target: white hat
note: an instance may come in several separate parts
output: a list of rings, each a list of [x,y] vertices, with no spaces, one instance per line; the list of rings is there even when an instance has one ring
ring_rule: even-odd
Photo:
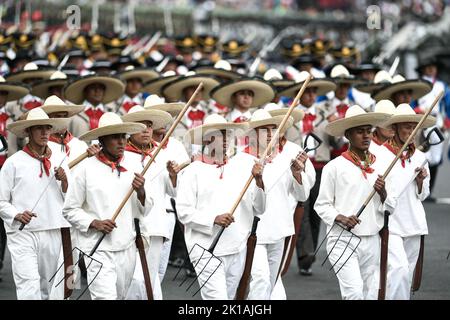
[[[33,62],[29,62],[24,66],[22,70],[9,74],[6,78],[7,81],[13,81],[22,82],[25,80],[33,78],[44,79],[49,79],[55,70],[53,69],[39,69],[37,65]]]
[[[289,108],[280,108],[279,104],[273,103],[268,103],[264,108],[264,110],[268,111],[272,117],[281,115],[283,116],[287,113],[288,109]],[[290,115],[293,119],[293,123],[297,123],[301,121],[304,117],[304,111],[299,109],[293,109]]]
[[[86,108],[82,105],[69,105],[67,104],[57,96],[56,95],[52,95],[45,100],[43,105],[40,107],[48,114],[59,112],[66,112],[68,113],[67,118],[69,118],[77,114],[85,109]]]
[[[164,85],[161,89],[162,95],[170,101],[180,101],[184,98],[183,94],[183,90],[188,87],[197,86],[201,83],[203,83],[203,96],[205,100],[209,100],[209,95],[210,91],[221,83],[215,78],[207,75],[197,74],[193,71],[186,73],[186,75],[168,83]]]
[[[118,76],[122,81],[126,81],[130,79],[136,78],[140,79],[143,83],[145,83],[153,79],[159,78],[159,74],[155,71],[148,68],[135,68],[135,67],[131,65],[126,67],[123,71],[118,74]]]
[[[376,91],[372,93],[372,98],[377,101],[384,99],[391,99],[391,96],[397,92],[405,90],[412,90],[412,99],[418,99],[428,93],[432,90],[432,84],[429,82],[421,79],[407,80],[401,75],[395,75],[392,79],[390,84],[385,85]]]
[[[131,122],[123,122],[120,116],[112,112],[106,112],[100,117],[99,122],[98,128],[94,129],[83,134],[78,139],[89,141],[100,138],[99,137],[116,134],[133,134],[141,132],[145,130],[146,126],[143,124]]]
[[[66,99],[75,103],[82,103],[85,99],[84,90],[88,85],[99,83],[105,86],[105,91],[102,103],[106,104],[115,100],[116,100],[123,95],[125,89],[125,85],[121,80],[116,77],[104,75],[88,75],[74,80],[67,85],[64,90],[64,94]]]
[[[70,120],[67,118],[49,118],[47,114],[42,108],[38,107],[27,112],[25,120],[20,120],[12,123],[7,126],[7,129],[20,138],[24,138],[28,136],[26,129],[35,126],[39,126],[48,125],[52,127],[52,132],[57,132],[67,128]]]
[[[146,92],[151,94],[155,94],[159,96],[163,95],[162,94],[161,90],[164,85],[179,78],[181,76],[177,75],[174,71],[167,71],[157,78],[149,81],[144,84],[141,90],[141,92]]]
[[[68,83],[68,79],[66,74],[60,71],[55,71],[50,77],[49,79],[43,80],[36,83],[32,86],[31,94],[36,96],[42,99],[46,99],[48,96],[48,91],[50,87],[59,86],[64,86]]]
[[[264,73],[263,79],[266,81],[275,80],[282,80],[283,78],[280,72],[277,70],[273,68],[272,68],[268,70]]]
[[[200,67],[195,69],[195,72],[198,74],[210,75],[217,76],[221,78],[224,78],[228,80],[234,80],[242,77],[241,76],[240,74],[234,71],[232,71],[232,67],[230,63],[228,61],[224,60],[220,60],[215,63],[213,67],[207,66]]]
[[[172,122],[172,116],[167,112],[155,109],[146,109],[139,105],[135,105],[128,111],[129,112],[121,117],[124,122],[129,122],[152,121],[152,129],[158,129],[166,127],[170,123]]]
[[[324,130],[330,135],[333,136],[344,136],[346,130],[348,129],[365,125],[377,126],[387,120],[391,116],[385,113],[365,112],[359,105],[354,105],[347,109],[347,110],[344,118],[328,123]]]
[[[306,80],[310,73],[306,71],[301,71],[295,78],[296,83],[277,93],[281,96],[291,97],[294,98]],[[336,84],[329,80],[325,79],[311,79],[308,84],[306,88],[317,88],[317,95],[320,96],[325,94],[336,89]]]
[[[248,122],[249,129],[252,129],[257,128],[263,126],[271,125],[275,125],[277,127],[280,125],[284,118],[284,116],[283,115],[277,116],[273,116],[267,111],[263,109],[257,109],[252,115],[249,121]],[[291,116],[286,123],[285,128],[286,129],[292,126],[294,120]]]
[[[7,99],[7,101],[13,101],[17,100],[21,98],[29,93],[29,88],[23,84],[22,83],[12,82],[8,81],[7,83],[5,80],[1,75],[0,77],[0,91],[4,91],[8,92]]]
[[[185,105],[185,103],[176,102],[174,103],[165,103],[165,102],[164,98],[162,98],[155,94],[151,94],[153,95],[148,96],[145,101],[144,104],[144,108],[147,109],[154,109],[161,110],[167,112],[173,117],[177,117],[180,112],[181,112]]]
[[[350,73],[346,67],[340,64],[338,64],[332,68],[330,75],[333,81],[338,84],[347,84],[354,85],[362,83],[366,82],[364,80],[355,78],[355,76],[350,74]]]
[[[235,123],[227,122],[225,118],[217,114],[211,114],[205,118],[203,125],[198,126],[189,130],[186,135],[190,140],[191,143],[202,145],[202,141],[197,140],[200,139],[207,134],[215,131],[226,130],[246,129],[248,125],[247,123]]]
[[[384,123],[383,126],[387,126],[398,123],[410,122],[419,123],[423,115],[419,114],[416,114],[410,105],[405,103],[401,103],[403,104],[398,105],[394,113],[391,118]],[[435,125],[436,121],[436,118],[430,115],[426,119],[422,125],[422,128],[426,128]]]
[[[373,83],[364,84],[356,86],[356,89],[362,92],[368,93],[371,94],[375,91],[376,91],[389,84],[392,83],[392,78],[388,72],[384,70],[381,70],[376,73],[374,78]]]

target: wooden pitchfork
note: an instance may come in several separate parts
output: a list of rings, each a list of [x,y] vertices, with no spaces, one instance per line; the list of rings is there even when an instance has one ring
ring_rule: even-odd
[[[199,248],[202,253],[199,258],[194,267],[194,269],[205,255],[206,258],[209,253],[208,260],[201,270],[188,286],[186,292],[191,288],[213,259],[218,262],[213,272],[209,275],[207,279],[193,295],[194,296],[201,290],[220,266],[222,264],[222,260],[218,257],[214,255],[214,250],[226,227],[222,227],[214,238],[212,243],[209,248],[205,248],[197,243],[193,246],[189,253],[189,257],[195,248]],[[280,133],[284,128],[292,112],[299,102],[300,98],[305,90],[311,79],[311,75],[310,74],[303,84],[294,100],[293,101],[283,119],[261,157],[261,163],[264,163],[268,154],[272,149],[279,138]],[[240,203],[253,180],[253,175],[250,175],[244,187],[240,193],[231,210],[229,211],[232,216]],[[180,267],[173,280],[175,280],[185,264],[185,263]],[[187,275],[179,285],[180,287],[187,281]]]

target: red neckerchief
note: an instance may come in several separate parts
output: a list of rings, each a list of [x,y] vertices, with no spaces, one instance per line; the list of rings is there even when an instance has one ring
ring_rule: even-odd
[[[128,141],[127,146],[126,144],[125,150],[131,152],[139,154],[142,156],[141,161],[142,165],[144,165],[144,161],[147,156],[152,158],[152,154],[151,154],[154,148],[154,146],[155,145],[151,144],[150,148],[144,149],[142,149],[133,144],[131,141]]]
[[[128,101],[122,104],[122,108],[126,111],[127,114],[131,108],[139,104],[133,101]]]
[[[31,149],[31,148],[28,143],[22,150],[29,155],[34,158],[40,161],[40,166],[41,170],[39,176],[40,177],[42,177],[44,169],[47,176],[51,175],[50,174],[50,170],[51,166],[50,158],[52,153],[50,148],[47,145],[45,149],[44,155],[40,155],[35,152],[35,151]]]
[[[306,113],[306,111],[304,117],[302,121],[303,129],[303,133],[307,134],[313,131],[314,127],[314,122],[316,118],[316,114]]]
[[[7,136],[6,123],[9,118],[9,115],[7,113],[3,112],[1,112],[0,115],[0,134],[4,136],[5,137]]]
[[[96,156],[96,157],[99,161],[112,168],[112,172],[114,172],[117,168],[119,177],[121,172],[125,172],[128,170],[119,164],[122,161],[123,157],[119,158],[116,162],[114,162],[108,159],[103,152],[104,151],[100,151]]]
[[[187,116],[192,122],[192,123],[189,128],[193,128],[203,124],[203,120],[205,116],[206,115],[204,111],[191,109],[188,113]]]
[[[89,120],[90,130],[95,129],[98,127],[100,117],[105,113],[101,110],[97,108],[90,108],[86,110],[85,109],[85,113],[89,118]]]
[[[361,160],[358,155],[353,152],[350,150],[347,151],[342,153],[342,156],[346,159],[351,162],[359,168],[360,168],[362,172],[365,179],[367,179],[367,173],[373,173],[374,169],[370,167],[376,160],[376,159],[375,155],[374,155],[368,151],[366,153],[366,159],[362,162],[364,162],[364,165],[361,164]]]
[[[216,107],[217,111],[217,113],[227,113],[229,109],[228,107],[217,102],[215,102],[214,105]]]
[[[406,149],[406,154],[402,153],[400,157],[402,167],[405,168],[406,164],[406,160],[411,161],[410,159],[414,153],[416,148],[413,141]],[[395,155],[397,155],[398,151],[402,148],[397,145],[397,144],[394,139],[395,138],[392,138],[385,142],[383,145]]]
[[[23,105],[24,108],[29,111],[30,110],[41,106],[42,104],[42,102],[35,100],[32,100],[25,102]]]
[[[345,114],[349,107],[347,104],[342,103],[337,106],[336,105],[336,110],[338,114],[338,118],[340,119],[345,118]]]
[[[69,157],[70,153],[70,151],[69,142],[73,139],[73,135],[68,131],[67,130],[64,136],[65,137],[56,136],[52,134],[49,139],[51,141],[61,145],[61,146],[63,150],[62,151],[66,153]]]
[[[234,123],[241,123],[249,121],[247,120],[249,119],[245,116],[240,116],[236,118],[233,122]]]
[[[214,158],[201,154],[194,156],[194,161],[200,161],[207,164],[211,165],[215,165],[216,167],[221,169],[221,173],[220,174],[219,179],[223,179],[224,167],[227,164],[228,160],[226,157],[222,163],[217,162]]]

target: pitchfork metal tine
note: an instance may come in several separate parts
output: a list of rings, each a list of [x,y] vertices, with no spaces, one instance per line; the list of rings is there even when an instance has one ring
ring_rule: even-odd
[[[78,252],[83,252],[79,249],[80,248],[74,247],[71,252],[71,253],[64,257],[63,263],[59,266],[55,273],[51,278],[49,281],[50,282],[55,278],[59,271],[64,265],[64,261],[71,255],[73,256],[73,252],[76,250],[80,251]],[[64,272],[64,277],[54,286],[57,287],[62,283],[62,282],[66,280],[66,275]],[[72,271],[78,263],[79,262],[79,258],[76,263],[72,265]]]
[[[322,266],[324,265],[331,253],[334,249],[340,239],[340,238],[342,235],[342,234],[345,230],[345,228],[344,228],[339,225],[342,229],[342,230],[333,246],[329,252],[327,254],[324,260],[321,265]],[[337,223],[336,225],[338,225]]]
[[[173,278],[172,281],[175,281],[177,277],[183,268],[186,264],[186,259],[184,259],[182,265],[179,267],[177,272]],[[189,257],[192,251],[195,246],[189,251],[188,256]]]
[[[330,272],[339,261],[343,256],[349,245],[350,244],[353,237],[353,233],[351,233],[351,236],[345,247],[343,251],[339,257],[335,262],[335,264],[334,262],[329,270]],[[336,240],[338,241],[341,239]]]
[[[333,224],[329,231],[327,233],[324,237],[321,242],[317,248],[314,253],[314,256],[316,256],[319,250],[325,241],[327,240],[328,236],[331,232],[334,226],[334,224]]]
[[[206,263],[203,267],[201,271],[199,272],[191,283],[186,290],[186,292],[189,291],[189,290],[192,286],[197,280],[198,279],[200,274],[204,271],[206,267],[214,256],[211,252],[211,255]],[[197,263],[196,265],[200,262],[201,258],[200,258]]]
[[[209,280],[214,273],[215,273],[222,263],[223,262],[219,259],[218,258],[219,262],[219,263],[215,269],[209,276],[206,280],[200,287],[192,296],[193,298],[198,292],[202,291],[201,290]]]
[[[88,269],[92,262],[95,261],[100,264],[100,266],[99,270],[93,278],[88,284],[84,290],[82,292],[76,299],[77,300],[79,300],[89,288],[91,285],[95,280],[98,276],[101,271],[102,267],[103,267],[103,263],[95,259],[90,256],[89,257],[92,261],[90,262],[88,266],[86,266],[86,269]]]
[[[355,236],[358,240],[358,242],[355,247],[352,251],[349,256],[346,260],[341,266],[335,274],[336,276],[342,268],[347,262],[356,250],[359,245],[361,241],[361,238],[355,235]]]
[[[180,284],[179,287],[180,287],[187,281],[189,276],[186,274],[183,280]],[[195,271],[195,268],[198,264],[199,263],[201,258],[203,257],[204,251],[203,251],[201,256],[200,257],[200,258],[193,267]],[[188,258],[189,260],[190,262],[190,258]],[[196,279],[195,277],[194,282]],[[186,292],[188,290],[187,288]]]

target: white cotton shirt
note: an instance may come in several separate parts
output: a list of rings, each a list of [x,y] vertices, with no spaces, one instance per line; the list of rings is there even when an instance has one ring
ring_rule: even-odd
[[[315,210],[327,226],[327,233],[335,221],[336,216],[339,214],[346,216],[356,215],[358,211],[372,191],[375,182],[379,175],[383,174],[389,163],[379,155],[371,166],[375,172],[368,174],[365,180],[361,169],[341,155],[328,163],[323,169],[320,187],[319,194],[314,206]],[[376,193],[360,216],[361,223],[351,230],[358,236],[367,236],[376,235],[383,226],[383,222],[384,210],[389,210],[392,214],[395,203],[388,197],[382,206],[378,193]],[[335,225],[329,236],[338,236],[343,230]]]
[[[0,216],[5,222],[5,228],[7,232],[17,231],[20,226],[20,222],[13,220],[16,215],[27,210],[32,210],[44,190],[47,189],[33,211],[37,214],[25,228],[29,231],[40,231],[56,229],[63,227],[69,227],[70,225],[64,218],[62,214],[62,210],[64,199],[64,195],[61,189],[61,183],[54,178],[54,168],[59,166],[62,162],[62,167],[65,170],[69,185],[71,184],[69,169],[65,163],[63,163],[64,155],[60,153],[52,152],[50,159],[51,165],[50,174],[48,177],[43,170],[42,177],[38,177],[41,171],[41,162],[23,151],[19,151],[7,159],[0,171]]]
[[[69,163],[87,151],[88,147],[88,145],[83,141],[75,137],[74,136],[68,144],[69,148],[69,154],[67,159],[66,159],[68,163]],[[64,153],[65,151],[65,147],[63,151],[62,148],[63,145],[49,140],[48,145],[51,148],[52,152],[57,152]]]
[[[69,186],[63,210],[64,217],[79,231],[78,238],[81,250],[90,251],[102,234],[89,226],[94,219],[102,220],[111,219],[116,210],[131,188],[135,172],[140,173],[142,168],[135,162],[125,156],[120,164],[128,170],[120,173],[119,178],[117,170],[112,171],[111,167],[101,162],[95,157],[88,158],[79,164],[72,170],[73,182]],[[150,194],[146,192],[145,207],[138,200],[134,191],[115,221],[117,226],[103,241],[99,250],[106,251],[116,251],[125,250],[133,244],[135,239],[134,224],[133,218],[148,214],[152,208],[153,200]]]
[[[185,227],[185,240],[189,252],[197,243],[207,250],[221,227],[214,224],[216,216],[230,212],[241,191],[250,176],[254,161],[248,157],[233,157],[224,166],[219,168],[215,165],[206,164],[200,161],[195,161],[185,169],[178,178],[177,202],[178,216]],[[246,246],[247,239],[250,232],[253,220],[253,216],[262,214],[265,210],[266,198],[264,191],[257,186],[253,180],[250,186],[234,213],[235,222],[225,229],[214,251],[215,256],[221,256],[238,253]],[[197,249],[191,252],[191,259],[198,259],[202,251]],[[222,171],[223,177],[219,179]]]

